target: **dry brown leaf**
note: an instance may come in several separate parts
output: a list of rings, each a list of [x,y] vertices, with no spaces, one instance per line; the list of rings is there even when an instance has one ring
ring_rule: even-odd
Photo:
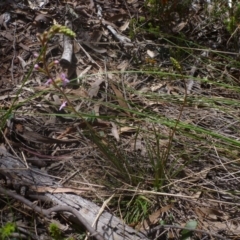
[[[62,101],[60,100],[59,96],[54,94],[52,97],[53,99],[53,103],[56,105],[61,105]]]
[[[161,83],[156,84],[151,86],[151,90],[152,92],[156,91],[160,89],[165,85]]]
[[[85,98],[89,97],[88,92],[83,88],[81,87],[77,89],[68,89],[70,90],[66,92],[70,94],[71,94],[75,96],[78,96],[80,98]]]
[[[121,127],[120,130],[120,134],[128,132],[128,133],[131,132],[136,132],[136,128],[132,127],[130,127],[124,126],[126,127]]]
[[[147,54],[152,58],[156,57],[159,53],[156,51],[147,50]]]
[[[200,218],[212,220],[216,220],[220,218],[224,217],[225,214],[222,212],[221,212],[218,210],[210,208],[202,207],[198,207],[200,208],[195,208],[195,211],[196,213],[199,217]]]
[[[75,54],[79,52],[81,48],[80,47],[79,43],[75,40],[73,42],[73,50]]]
[[[94,104],[94,112],[96,116],[100,116],[99,115],[100,104]]]
[[[79,73],[77,72],[78,76],[78,78],[80,78],[84,75],[90,70],[92,66],[90,64],[89,66],[84,69],[84,70]],[[78,69],[76,70],[78,71]]]
[[[10,32],[4,31],[0,33],[1,35],[2,36],[7,39],[11,42],[15,39],[14,38],[13,36]]]
[[[19,43],[19,46],[23,48],[24,50],[29,51],[30,51],[30,48],[22,43]]]
[[[32,87],[33,90],[40,91],[48,89],[47,88],[47,87],[43,85],[39,85],[41,86]]]
[[[145,230],[149,228],[150,226],[155,224],[158,223],[160,217],[162,213],[164,213],[170,210],[174,205],[175,204],[170,204],[166,206],[165,206],[151,214],[148,219],[143,221],[139,230],[142,231],[140,230]]]
[[[130,63],[126,60],[122,61],[117,67],[117,69],[120,69],[120,71],[125,71],[129,64]]]
[[[120,139],[117,127],[115,123],[111,122],[112,127],[111,131],[116,140],[119,141]]]
[[[161,213],[164,213],[170,210],[174,205],[175,204],[170,204],[168,205],[163,207],[150,215],[149,218],[150,222],[153,224],[157,223],[159,219],[159,215],[160,217]]]
[[[173,32],[180,32],[187,24],[187,22],[182,22],[180,23],[176,26],[173,28]]]
[[[184,169],[183,170],[186,176],[189,176],[188,181],[194,183],[194,182],[198,182],[202,179],[205,179],[209,171],[207,168],[207,170],[203,170],[197,173],[198,174],[193,174],[193,172],[186,168]],[[188,156],[184,156],[184,155],[181,157],[185,158]]]
[[[93,84],[92,82],[91,86],[88,91],[88,94],[90,98],[95,97],[96,97],[100,88],[101,83],[104,81],[101,77],[100,79],[97,79]]]
[[[110,83],[111,87],[113,90],[117,98],[117,100],[120,106],[124,109],[129,109],[128,105],[125,100],[122,94],[113,83]],[[127,111],[124,111],[129,115],[131,114]]]
[[[128,27],[130,23],[130,21],[126,21],[119,29],[121,32],[125,31]]]
[[[109,18],[108,17],[108,21],[115,22],[121,20],[122,20],[127,17],[129,16],[126,14],[119,13],[121,14],[116,14],[113,16]]]
[[[196,192],[192,195],[191,196],[197,199],[201,196],[202,192],[203,191],[200,191]]]
[[[23,69],[24,69],[27,64],[22,57],[18,56],[16,57],[18,58],[21,65]]]
[[[213,232],[214,231],[219,231],[224,229],[228,229],[228,231],[235,235],[240,235],[240,224],[238,222],[228,221],[221,222],[219,221],[214,221],[208,220],[210,221],[202,221],[203,226],[203,230],[204,229],[208,231],[210,225]],[[238,239],[240,238],[235,238]]]
[[[7,95],[0,96],[0,100],[3,100],[9,98],[14,98],[18,96],[16,95],[11,95],[5,94]]]
[[[117,52],[110,49],[109,48],[107,52],[108,56],[109,56],[113,58],[117,58],[118,57]]]

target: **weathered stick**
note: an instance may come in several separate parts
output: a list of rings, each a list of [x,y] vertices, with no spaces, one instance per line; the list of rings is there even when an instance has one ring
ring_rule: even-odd
[[[60,60],[60,64],[61,64],[66,67],[68,67],[70,66],[72,61],[73,47],[73,41],[70,36],[64,35],[63,38],[63,52],[62,56]],[[65,27],[66,26],[71,29],[72,29],[72,24],[71,22],[67,20],[65,23]]]
[[[34,211],[39,212],[40,210],[48,215],[50,212],[57,211],[63,211],[69,213],[85,226],[87,230],[97,238],[96,236],[98,236],[100,240],[102,235],[105,240],[149,240],[143,233],[135,231],[134,229],[123,223],[120,219],[105,211],[98,217],[100,211],[100,207],[93,203],[77,195],[64,193],[63,194],[57,193],[56,194],[47,192],[41,194],[39,198],[50,201],[58,206],[47,210],[42,209],[34,204],[26,198],[31,198],[31,196],[35,195],[37,197],[37,187],[43,186],[60,187],[62,186],[55,183],[47,174],[41,170],[29,167],[27,169],[23,161],[7,152],[5,148],[0,146],[0,171],[1,175],[5,176],[11,184],[6,184],[7,186],[12,185],[15,189],[20,187],[20,193],[21,191],[21,185],[27,187],[26,197],[20,195],[6,190],[1,186],[0,191],[3,195],[4,193],[30,206]],[[89,228],[97,217],[99,218],[93,227]],[[35,194],[34,193],[34,188],[36,192]],[[69,208],[65,208],[66,205]]]
[[[22,196],[10,191],[0,187],[0,193],[11,197],[22,202],[23,203],[34,210],[36,212],[40,214],[42,214],[46,217],[49,218],[51,213],[56,212],[69,212],[76,216],[77,218],[81,223],[91,234],[93,236],[98,240],[104,240],[104,239],[98,232],[94,230],[91,226],[82,216],[77,210],[71,207],[67,206],[55,206],[51,208],[47,209],[43,209],[37,206],[27,199]]]

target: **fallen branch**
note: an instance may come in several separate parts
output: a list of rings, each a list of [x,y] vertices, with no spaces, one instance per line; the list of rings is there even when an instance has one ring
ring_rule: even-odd
[[[120,219],[111,214],[106,211],[102,211],[96,204],[77,195],[68,193],[54,193],[54,189],[51,193],[46,190],[46,192],[40,194],[36,191],[40,187],[51,187],[55,189],[62,186],[56,183],[45,172],[30,167],[26,168],[25,163],[18,158],[7,152],[3,146],[0,146],[0,173],[6,178],[7,182],[6,186],[12,186],[17,191],[21,192],[21,195],[18,194],[12,191],[7,190],[0,186],[0,193],[5,194],[24,203],[40,214],[44,214],[47,218],[53,212],[60,211],[66,213],[66,212],[70,213],[71,218],[84,225],[89,232],[97,239],[116,240],[148,240],[145,234],[137,231],[127,225]],[[35,205],[29,200],[25,198],[27,197],[50,202],[58,206],[45,210]],[[92,228],[91,226],[96,218],[97,220]],[[27,191],[21,191],[26,187]],[[65,215],[68,219],[69,213]],[[27,195],[22,196],[22,193]]]
[[[98,240],[104,240],[104,238],[96,231],[91,226],[82,216],[77,210],[71,207],[67,206],[55,206],[51,208],[47,209],[45,209],[41,208],[34,204],[30,201],[24,197],[16,193],[5,189],[1,187],[0,188],[0,193],[1,193],[8,196],[13,198],[21,202],[31,208],[36,212],[43,215],[48,218],[50,218],[51,213],[56,212],[69,212],[76,216],[77,218],[88,231],[90,232],[91,236],[93,236]]]

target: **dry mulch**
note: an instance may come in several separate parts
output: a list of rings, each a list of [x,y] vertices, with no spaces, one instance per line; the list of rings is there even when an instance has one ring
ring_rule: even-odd
[[[132,106],[141,106],[144,111],[149,111],[164,119],[175,119],[179,116],[185,90],[183,82],[180,77],[160,76],[154,73],[144,74],[143,71],[155,71],[160,68],[162,72],[174,72],[169,57],[178,47],[169,50],[164,39],[154,38],[154,35],[138,32],[132,40],[127,35],[132,16],[144,14],[142,9],[144,5],[142,1],[105,1],[98,4],[94,1],[74,1],[67,4],[62,1],[50,1],[41,6],[34,1],[7,1],[0,3],[0,66],[0,104],[1,114],[8,110],[17,95],[14,113],[8,117],[8,125],[3,128],[2,144],[13,154],[24,156],[29,165],[45,170],[68,188],[89,188],[80,195],[100,204],[107,198],[116,192],[118,205],[109,206],[109,210],[121,216],[121,200],[125,193],[127,201],[133,201],[135,194],[127,191],[133,187],[146,191],[141,194],[150,197],[149,220],[130,224],[139,230],[152,229],[151,239],[178,239],[180,230],[172,226],[178,223],[182,228],[191,218],[198,221],[198,230],[192,239],[236,239],[240,236],[239,219],[239,150],[237,146],[230,146],[228,150],[222,148],[221,141],[212,135],[200,133],[193,129],[179,129],[174,137],[171,153],[166,164],[166,169],[176,168],[180,169],[177,176],[169,176],[168,184],[164,189],[169,195],[158,196],[152,190],[154,180],[148,153],[148,145],[156,146],[155,130],[166,137],[160,141],[160,147],[167,149],[170,124],[160,124],[151,119],[147,124],[146,115],[130,115],[124,108],[130,109],[128,104],[118,99],[128,99]],[[200,127],[231,139],[238,140],[240,127],[238,106],[227,107],[232,99],[238,104],[240,98],[239,89],[235,88],[239,82],[239,71],[237,67],[231,67],[226,59],[235,62],[235,54],[227,54],[225,58],[219,57],[218,53],[197,50],[181,62],[185,75],[193,76],[185,81],[189,90],[189,97],[180,119],[184,123]],[[48,29],[55,22],[64,25],[67,19],[72,23],[72,28],[76,35],[74,42],[74,56],[70,65],[62,64],[53,72],[56,76],[65,71],[69,79],[76,79],[63,88],[76,109],[91,126],[95,130],[108,140],[108,148],[117,149],[116,155],[128,161],[130,172],[122,177],[117,167],[112,164],[93,142],[86,126],[86,122],[71,114],[68,109],[58,110],[64,99],[52,86],[46,86],[47,77],[35,70],[22,87],[21,85],[36,59],[34,54],[40,52],[40,44],[36,35]],[[179,19],[172,28],[175,35],[182,31],[189,34],[188,38],[210,48],[215,43],[214,48],[220,51],[227,43],[228,37],[219,38],[220,33],[224,36],[221,24],[213,31],[211,37],[207,37],[212,30],[199,10],[191,21],[192,27]],[[62,35],[57,35],[50,41],[47,59],[60,60],[63,52]],[[234,87],[227,89],[216,80],[229,82]],[[136,184],[133,177],[127,178],[128,174],[134,177],[135,168],[141,183]],[[120,40],[109,30],[109,26],[118,31]],[[2,222],[15,220],[13,216],[7,215]],[[26,211],[22,215],[16,211],[16,215],[29,219]],[[160,220],[165,221],[166,227],[158,227]],[[37,219],[40,228],[44,228],[44,223]],[[126,70],[139,70],[143,72],[131,73]],[[173,195],[184,195],[190,198],[175,197]],[[207,77],[211,82],[200,81]],[[112,71],[120,71],[124,74],[117,74]],[[117,127],[114,119],[119,119]],[[47,234],[41,229],[41,235]],[[28,221],[21,220],[23,225]],[[157,54],[152,59],[151,54]],[[140,124],[141,132],[137,129]]]

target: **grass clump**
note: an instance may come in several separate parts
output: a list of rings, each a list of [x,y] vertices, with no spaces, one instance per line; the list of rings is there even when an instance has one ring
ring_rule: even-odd
[[[140,195],[133,198],[128,202],[126,202],[126,206],[123,206],[123,217],[125,222],[129,224],[135,224],[141,222],[149,216],[152,205],[152,201],[150,200],[145,196],[142,196]]]
[[[49,225],[49,230],[51,237],[55,240],[59,240],[63,239],[61,230],[59,228],[57,225],[58,224],[52,223]]]
[[[9,237],[10,237],[12,233],[14,233],[16,229],[16,225],[13,223],[7,222],[9,223],[7,223],[0,228],[0,239],[5,240],[5,239],[9,239]]]

